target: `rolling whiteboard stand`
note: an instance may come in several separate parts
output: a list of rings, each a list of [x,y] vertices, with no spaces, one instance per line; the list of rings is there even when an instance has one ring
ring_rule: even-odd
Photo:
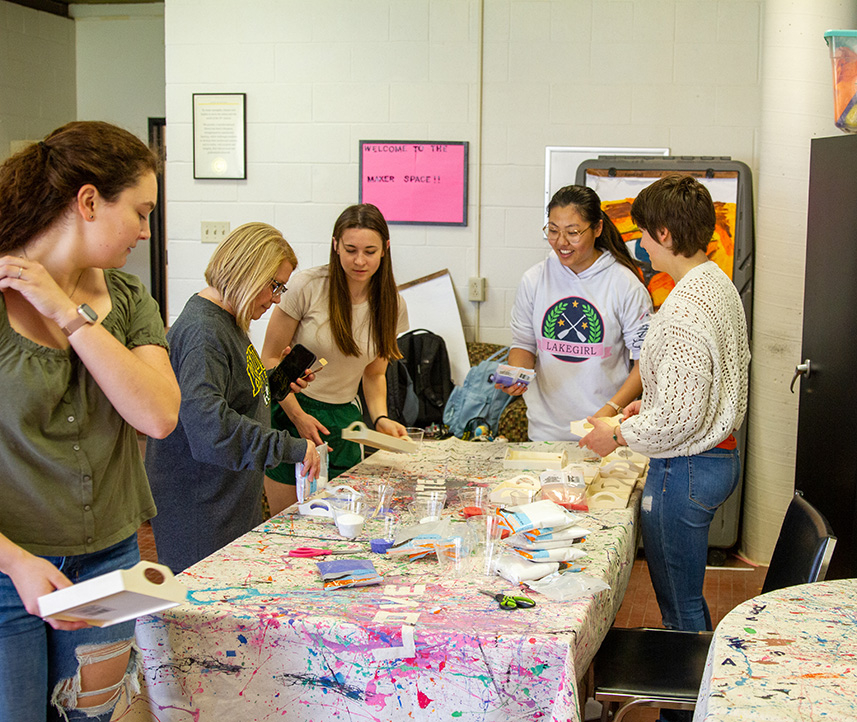
[[[661,158],[602,157],[585,161],[577,169],[577,183],[593,188],[601,198],[602,206],[619,228],[633,257],[638,253],[639,233],[630,218],[630,206],[640,190],[666,174],[677,172],[692,175],[709,190],[715,206],[716,220],[714,237],[708,249],[708,255],[733,281],[741,297],[747,321],[748,332],[751,336],[754,256],[754,227],[751,171],[747,165],[727,157],[703,156]],[[729,548],[737,542],[742,499],[743,471],[745,467],[747,415],[735,435],[741,460],[742,476],[736,490],[716,512],[709,534],[709,547]],[[666,274],[656,274],[644,258],[641,264],[646,282],[658,306],[658,298],[668,290],[657,285],[657,278]]]

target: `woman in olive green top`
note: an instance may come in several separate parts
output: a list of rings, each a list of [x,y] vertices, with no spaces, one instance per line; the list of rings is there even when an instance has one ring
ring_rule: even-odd
[[[134,622],[102,628],[38,618],[37,597],[73,583],[137,562],[136,529],[155,512],[138,448],[136,429],[155,438],[168,435],[177,423],[179,391],[169,360],[157,305],[136,277],[118,271],[137,242],[150,236],[148,217],[156,202],[156,159],[145,145],[131,134],[107,123],[75,121],[6,160],[0,168],[0,383],[4,400],[0,424],[0,650],[0,719],[22,721],[64,718],[108,720],[123,687],[134,681],[137,660],[132,648]]]

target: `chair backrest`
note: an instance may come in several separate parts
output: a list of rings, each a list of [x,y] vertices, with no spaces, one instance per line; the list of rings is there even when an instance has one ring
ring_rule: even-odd
[[[797,491],[787,510],[771,560],[762,589],[762,593],[790,586],[824,580],[836,540],[833,531],[825,517]]]

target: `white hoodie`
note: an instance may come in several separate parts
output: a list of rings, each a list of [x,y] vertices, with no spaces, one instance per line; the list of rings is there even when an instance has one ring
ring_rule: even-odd
[[[569,422],[591,415],[603,406],[626,380],[630,370],[630,359],[638,359],[647,330],[652,306],[648,291],[631,270],[616,261],[609,252],[604,251],[590,267],[578,274],[562,265],[552,250],[547,259],[529,269],[524,275],[518,289],[511,317],[512,345],[536,354],[536,378],[525,394],[530,438],[535,441],[573,440],[580,438],[570,433]]]

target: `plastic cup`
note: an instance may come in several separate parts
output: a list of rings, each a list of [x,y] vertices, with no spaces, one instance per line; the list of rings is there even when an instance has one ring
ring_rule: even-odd
[[[399,519],[394,513],[387,513],[382,516],[383,528],[382,538],[387,541],[394,542],[399,523]]]
[[[436,521],[441,518],[446,499],[434,498],[418,498],[409,504],[409,510],[414,519],[417,523],[421,523],[431,521]]]
[[[335,510],[348,511],[354,511],[358,505],[362,508],[364,504],[364,496],[359,492],[349,487],[343,486],[333,490],[328,500]]]
[[[425,432],[423,428],[413,427],[406,427],[406,431],[410,440],[416,444],[418,451],[421,446],[423,442]]]
[[[585,499],[586,486],[573,485],[566,482],[557,481],[544,484],[539,493],[540,500],[549,500],[567,509],[578,509]]]
[[[501,523],[500,517],[495,514],[487,513],[479,516],[471,517],[467,522],[468,527],[474,535],[476,543],[482,545],[490,543],[495,543],[500,542],[504,528]]]
[[[488,499],[489,495],[488,489],[484,487],[467,487],[459,490],[458,497],[461,504],[463,516],[467,519],[476,516],[485,515],[488,511],[489,503]]]
[[[529,503],[533,501],[536,494],[536,488],[525,488],[523,487],[518,489],[510,489],[505,491],[506,501],[503,506],[514,507]]]
[[[393,498],[393,487],[386,483],[380,483],[370,490],[368,497],[369,511],[369,518],[379,518],[390,512]]]
[[[354,539],[361,533],[366,518],[361,514],[354,511],[343,511],[337,510],[335,513],[335,522],[340,535],[349,539]]]
[[[471,554],[472,550],[464,539],[460,537],[455,537],[447,540],[441,540],[433,544],[437,559],[443,574],[457,577],[464,576],[472,572],[474,559]]]

